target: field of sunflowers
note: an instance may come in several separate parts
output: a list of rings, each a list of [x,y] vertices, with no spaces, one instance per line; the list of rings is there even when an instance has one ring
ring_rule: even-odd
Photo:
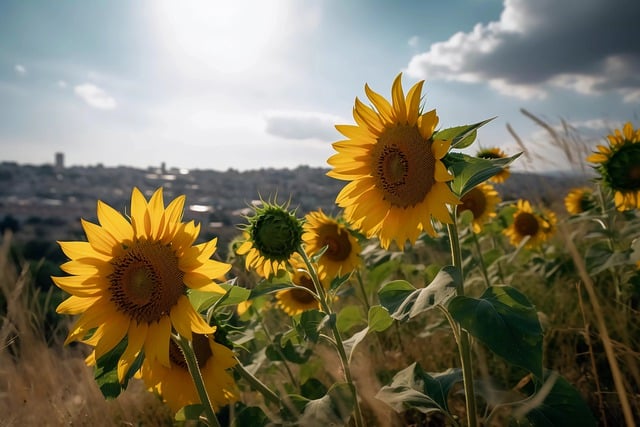
[[[431,426],[633,426],[640,417],[640,240],[640,131],[630,123],[606,136],[584,160],[595,172],[592,182],[567,194],[562,211],[539,200],[504,200],[499,189],[519,155],[509,157],[497,147],[473,150],[476,135],[491,120],[440,130],[436,110],[423,111],[422,81],[404,92],[400,75],[393,81],[389,100],[365,85],[366,103],[356,98],[352,124],[335,126],[345,139],[334,143],[328,176],[345,182],[335,200],[341,215],[331,216],[322,211],[297,212],[294,200],[280,201],[275,194],[256,203],[232,243],[229,259],[219,259],[217,239],[197,244],[201,225],[183,219],[185,196],[165,201],[162,187],[148,195],[133,187],[128,212],[119,212],[101,201],[97,201],[97,223],[81,220],[87,240],[58,242],[68,261],[60,266],[65,275],[51,279],[68,296],[56,307],[70,322],[61,324],[67,341],[48,343],[41,333],[44,321],[27,276],[9,268],[6,236],[0,254],[0,288],[6,308],[0,331],[0,425],[155,425],[264,426],[268,425]]]

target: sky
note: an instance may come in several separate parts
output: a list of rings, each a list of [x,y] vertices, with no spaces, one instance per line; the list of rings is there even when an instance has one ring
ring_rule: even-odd
[[[342,138],[334,124],[353,124],[352,109],[356,97],[365,101],[364,84],[389,99],[392,81],[401,72],[405,92],[418,80],[424,80],[424,108],[437,110],[441,129],[496,118],[479,130],[477,143],[468,150],[497,146],[511,155],[523,150],[507,127],[511,128],[533,156],[512,167],[544,171],[568,167],[546,131],[521,111],[525,110],[562,132],[562,125],[587,146],[602,142],[606,134],[628,121],[640,127],[640,8],[638,0],[274,0],[270,1],[144,0],[43,1],[0,0],[0,160],[29,164],[53,164],[55,152],[64,152],[66,165],[132,166],[141,168],[165,166],[190,169],[245,170],[265,168],[328,167],[326,160],[335,153],[330,144]]]

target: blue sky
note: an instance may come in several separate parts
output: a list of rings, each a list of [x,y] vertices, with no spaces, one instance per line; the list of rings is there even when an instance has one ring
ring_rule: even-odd
[[[220,170],[295,167],[299,165],[324,166],[332,153],[331,143],[341,138],[333,125],[353,122],[351,112],[355,96],[363,100],[365,83],[388,98],[392,79],[402,71],[405,90],[418,80],[425,79],[425,107],[437,109],[442,127],[471,123],[498,116],[480,131],[476,147],[499,146],[512,155],[520,150],[506,128],[509,123],[532,153],[534,161],[513,167],[540,170],[564,168],[564,161],[540,127],[519,111],[523,108],[558,127],[564,119],[590,147],[627,120],[640,126],[640,2],[633,0],[426,0],[422,1],[344,0],[205,1],[149,0],[42,1],[0,0],[0,160],[34,164],[53,163],[54,152],[64,152],[67,165],[158,166]]]

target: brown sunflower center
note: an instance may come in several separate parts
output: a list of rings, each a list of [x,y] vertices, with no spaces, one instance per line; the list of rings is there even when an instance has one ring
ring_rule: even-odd
[[[540,227],[537,217],[533,214],[528,212],[521,212],[514,218],[514,227],[517,233],[522,236],[535,236],[537,233]]]
[[[480,188],[474,188],[466,193],[461,199],[461,205],[457,206],[460,212],[467,210],[471,211],[473,215],[474,219],[480,218],[486,210],[487,200],[484,193]]]
[[[316,300],[311,293],[301,289],[291,288],[290,291],[290,295],[293,300],[301,304],[309,304]],[[301,286],[313,291],[315,288],[313,282],[309,276],[305,274],[296,277],[296,285]]]
[[[613,154],[607,163],[606,167],[612,187],[617,190],[623,190],[633,191],[640,190],[640,144],[628,143],[621,147],[618,151]]]
[[[111,261],[115,271],[107,277],[110,284],[111,299],[120,311],[139,322],[154,322],[167,315],[186,289],[183,281],[184,273],[179,269],[178,260],[174,252],[169,246],[156,242],[139,241],[135,243],[122,254]]]
[[[407,208],[415,205],[423,201],[435,183],[434,177],[436,160],[432,152],[431,141],[423,138],[417,126],[400,125],[385,130],[378,140],[372,154],[374,165],[373,175],[377,186],[383,193],[385,198],[391,205],[401,208]]]
[[[200,368],[203,368],[206,363],[211,357],[213,354],[209,342],[209,338],[201,334],[193,334],[192,344],[196,359]],[[169,357],[172,364],[178,366],[184,370],[188,370],[188,366],[181,350],[177,344],[171,339],[169,351]]]
[[[350,241],[348,232],[334,224],[326,224],[320,229],[318,234],[321,236],[321,246],[327,246],[327,249],[324,254],[329,260],[338,262],[347,260],[352,250],[352,246]]]

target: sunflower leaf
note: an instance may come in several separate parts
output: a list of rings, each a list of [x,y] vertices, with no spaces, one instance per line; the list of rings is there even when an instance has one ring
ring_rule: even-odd
[[[596,426],[597,422],[589,407],[580,394],[568,381],[554,372],[545,370],[543,381],[528,381],[521,389],[530,396],[523,403],[514,407],[513,417],[508,424],[513,427],[528,427],[533,426],[550,427],[562,425],[589,426]]]
[[[448,396],[451,389],[455,384],[463,380],[461,369],[449,369],[445,372],[430,374],[424,371],[418,363],[413,364],[399,372],[394,376],[390,385],[382,387],[375,397],[384,402],[397,412],[401,413],[409,409],[415,409],[423,413],[440,412],[448,413]]]
[[[495,117],[470,125],[459,126],[445,129],[435,132],[432,139],[437,139],[452,140],[451,148],[462,149],[471,145],[475,140],[477,133],[477,129],[495,119]]]
[[[324,396],[318,399],[310,400],[306,403],[303,414],[298,421],[298,425],[346,425],[351,415],[354,405],[353,394],[350,385],[346,383],[335,383],[327,392]]]
[[[521,367],[532,373],[538,378],[542,378],[542,347],[543,335],[536,309],[525,296],[514,288],[509,286],[491,286],[483,293],[479,299],[462,296],[456,296],[449,302],[448,309],[452,317],[473,336],[483,343],[496,354],[514,365]]]
[[[256,287],[252,289],[249,298],[250,300],[258,297],[264,295],[287,289],[297,287],[291,282],[284,283],[280,282],[275,282],[267,280],[262,280]]]
[[[188,420],[199,420],[200,416],[204,413],[204,406],[201,404],[191,404],[193,405],[188,405],[181,408],[175,415],[174,420],[184,422]]]
[[[300,316],[299,323],[295,324],[298,334],[305,339],[315,343],[318,341],[321,329],[324,327],[328,316],[324,313],[317,310],[305,310]]]
[[[389,283],[379,291],[379,298],[382,306],[388,310],[392,318],[402,321],[405,321],[414,317],[439,305],[443,305],[455,295],[456,289],[461,280],[460,274],[458,269],[452,266],[445,266],[438,273],[432,282],[424,288],[417,289],[407,282],[397,281]]]
[[[450,183],[452,191],[460,198],[476,186],[501,172],[507,166],[521,155],[520,153],[510,157],[495,159],[487,159],[475,157],[460,153],[449,153],[443,160],[445,164],[454,176],[454,179]]]

